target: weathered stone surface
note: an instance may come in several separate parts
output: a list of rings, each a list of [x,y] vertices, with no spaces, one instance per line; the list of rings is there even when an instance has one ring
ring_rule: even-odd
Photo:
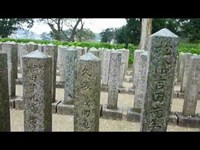
[[[180,91],[183,92],[185,91],[185,87],[186,87],[187,80],[189,73],[189,63],[190,57],[193,55],[190,53],[185,53],[183,57],[184,61],[183,59],[183,64],[184,68],[183,71],[183,75],[181,84],[181,88]]]
[[[108,110],[107,105],[103,105],[102,116],[103,119],[108,119],[117,120],[121,120],[123,115],[123,109],[121,107],[117,107],[117,109],[113,110],[114,109],[109,109]]]
[[[108,101],[107,105],[108,109],[117,109],[118,95],[119,80],[120,76],[120,71],[121,57],[121,53],[116,51],[112,51],[110,55],[110,67],[109,72],[108,89]]]
[[[175,67],[177,54],[178,36],[174,34],[169,30],[165,28],[155,33],[150,36],[149,48],[148,50],[149,54],[148,59],[147,80],[147,84],[145,98],[144,106],[142,110],[141,131],[167,131],[168,122],[171,106],[170,107],[172,98],[174,81]]]
[[[186,116],[195,116],[196,107],[198,98],[198,93],[200,86],[200,56],[196,55],[197,56],[193,55],[190,59],[189,66],[189,72],[188,76],[185,90],[185,94],[183,108],[183,115]]]
[[[15,97],[16,95],[15,90],[16,92],[15,83],[16,85],[16,80],[14,79],[16,79],[18,59],[17,56],[17,47],[16,43],[10,42],[6,42],[2,44],[0,51],[1,52],[7,53],[7,58],[8,74],[8,80],[9,92],[9,96],[11,97]]]
[[[146,51],[142,53],[141,53],[139,57],[140,57],[139,61],[137,62],[139,63],[138,68],[139,66],[138,73],[138,78],[136,86],[135,94],[134,99],[134,106],[132,107],[137,108],[142,108],[144,102],[146,91],[146,85],[147,81],[146,80],[147,67],[148,52]]]
[[[123,83],[125,76],[125,71],[126,67],[125,69],[126,65],[126,53],[123,49],[119,49],[121,50],[117,50],[121,53],[121,57],[120,72],[119,83],[119,87],[122,88],[123,87]]]
[[[140,122],[141,116],[141,109],[139,108],[129,108],[127,114],[127,121],[129,121]]]
[[[127,49],[123,49],[125,54],[125,72],[129,71],[128,70],[129,58],[129,50]]]
[[[49,45],[43,46],[42,51],[48,55],[51,56],[52,60],[52,102],[53,102],[57,101],[55,100],[56,94],[56,71],[57,65],[56,67],[57,63],[58,47],[58,46],[51,44],[47,44]]]
[[[64,80],[65,76],[65,70],[63,69],[65,69],[64,65],[65,67],[65,63],[66,53],[67,47],[65,46],[58,46],[58,55],[57,59],[59,60],[57,60],[60,76],[60,81],[66,81]]]
[[[200,118],[196,115],[192,117],[187,117],[182,114],[183,113],[177,112],[176,113],[176,114],[178,118],[178,126],[186,127],[193,128],[199,128],[200,126]]]
[[[75,86],[75,90],[74,111],[74,131],[99,131],[99,120],[100,112],[99,114],[100,102],[100,92],[101,68],[101,63],[100,59],[91,53],[86,53],[85,55],[81,56],[79,62],[78,60],[77,75],[77,80]]]
[[[103,79],[101,81],[102,85],[108,85],[108,77],[109,73],[110,61],[110,55],[111,51],[109,50],[104,50],[103,53],[103,57],[101,65],[102,63],[101,67],[102,65],[102,75],[101,79]]]
[[[7,54],[5,53],[0,53],[0,131],[3,132],[9,132],[10,130],[10,115],[9,98],[8,81],[8,71],[7,58]]]
[[[22,65],[22,57],[29,53],[34,51],[37,50],[38,46],[37,44],[30,42],[25,44],[24,43],[18,44],[18,56],[20,57],[18,57],[20,65],[20,69],[21,73],[23,72]]]
[[[146,51],[144,50],[138,50],[140,49],[134,51],[134,56],[133,71],[133,86],[135,89],[138,80],[139,66],[140,55],[144,52]]]
[[[28,54],[23,57],[23,91],[24,111],[24,130],[27,131],[52,131],[52,58],[45,54],[37,50]]]
[[[77,65],[78,53],[77,49],[72,49],[68,48],[66,51],[65,66],[65,76],[64,97],[63,104],[66,104],[71,105],[75,102],[74,101],[75,82],[77,74]]]
[[[184,58],[183,58],[185,53],[181,52],[179,53],[178,62],[177,75],[177,80],[178,82],[182,82],[183,78],[182,80],[183,77],[184,69],[184,65],[183,61],[184,63]]]

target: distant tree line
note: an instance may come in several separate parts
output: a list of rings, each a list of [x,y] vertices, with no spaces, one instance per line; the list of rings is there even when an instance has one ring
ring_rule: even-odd
[[[83,18],[42,18],[38,19],[30,18],[0,18],[0,37],[4,38],[10,35],[19,28],[22,28],[22,25],[26,24],[29,29],[34,25],[35,20],[37,21],[46,23],[50,27],[51,31],[50,33],[44,33],[41,35],[42,39],[52,39],[60,41],[67,41],[71,42],[78,41],[89,41],[95,39],[95,34],[89,29],[84,28],[84,23]],[[200,18],[156,18],[152,20],[152,33],[153,33],[163,28],[167,28],[179,36],[183,40],[190,42],[198,42],[200,39]],[[133,44],[138,45],[140,41],[141,27],[141,22],[142,18],[126,18],[127,24],[119,28],[108,28],[100,33],[101,38],[101,42],[110,43],[113,41],[118,44],[126,44],[127,48],[129,43]],[[69,28],[64,30],[64,26],[66,26]]]
[[[156,18],[152,20],[152,33],[154,33],[163,28],[167,28],[171,31],[176,34],[183,40],[185,40],[189,42],[198,42],[200,39],[200,18],[191,19],[189,18],[179,19],[181,18]],[[103,31],[100,33],[101,37],[101,42],[106,42],[110,43],[110,42],[113,38],[115,42],[120,44],[125,43],[127,46],[129,42],[130,43],[137,45],[138,45],[140,41],[141,27],[141,22],[142,18],[126,18],[126,22],[128,23],[120,28],[108,28]]]
[[[94,39],[95,37],[95,35],[90,29],[84,28],[84,23],[82,19],[83,18],[72,18],[74,19],[68,18],[42,18],[38,19],[30,18],[22,18],[24,19],[18,18],[0,18],[0,36],[3,38],[7,37],[13,33],[18,29],[20,28],[23,29],[23,25],[26,24],[29,29],[34,25],[35,21],[45,23],[50,27],[51,31],[50,33],[43,32],[41,36],[41,37],[43,40],[47,40],[52,39],[60,41],[67,41],[71,42],[78,41],[89,41]],[[68,27],[67,31],[66,28],[64,31],[64,26],[66,26]]]

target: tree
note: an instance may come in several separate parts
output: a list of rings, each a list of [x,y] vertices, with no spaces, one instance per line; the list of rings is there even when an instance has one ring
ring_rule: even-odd
[[[43,32],[41,35],[41,39],[44,40],[52,40],[51,35],[50,33]]]
[[[141,49],[146,49],[149,36],[151,35],[152,29],[152,19],[142,19],[141,28],[141,35],[139,47]]]
[[[104,30],[100,33],[101,38],[101,42],[110,43],[112,39],[115,39],[116,32],[114,28],[108,28]]]
[[[46,19],[44,18],[39,20],[42,21],[48,24],[51,29],[51,33],[52,37],[56,38],[54,39],[60,41],[62,38],[63,35],[67,41],[72,41],[73,43],[76,32],[77,29],[79,24],[82,23],[82,18],[75,19],[63,18],[56,18],[48,19],[50,18]],[[63,28],[65,27],[63,26],[67,26],[71,32],[70,32],[71,34],[70,35],[66,35]]]
[[[200,29],[199,31],[200,23],[200,18],[197,18],[193,19],[180,19],[179,22],[181,23],[182,27],[181,26],[182,31],[180,32],[182,32],[182,36],[186,38],[191,42],[195,42],[200,40]]]
[[[3,38],[8,37],[10,35],[19,28],[22,28],[22,26],[25,22],[27,24],[27,28],[31,28],[33,26],[34,22],[34,20],[30,18],[0,18],[0,36]]]
[[[128,48],[128,43],[137,44],[137,45],[139,44],[140,36],[140,32],[141,28],[140,26],[141,22],[140,24],[140,19],[138,18],[128,18],[126,19],[127,23],[127,24],[116,30],[116,42],[118,43],[122,43],[120,44],[124,43],[126,44],[126,48]]]
[[[84,28],[82,29],[77,29],[76,33],[76,37],[77,41],[84,41],[93,40],[95,38],[95,34],[89,29]]]

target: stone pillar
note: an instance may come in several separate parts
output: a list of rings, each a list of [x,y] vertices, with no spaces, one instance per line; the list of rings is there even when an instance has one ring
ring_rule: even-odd
[[[185,53],[184,57],[183,66],[184,64],[183,77],[182,78],[181,87],[180,91],[183,92],[185,91],[185,87],[186,87],[187,80],[189,73],[189,63],[190,57],[193,55],[190,53]]]
[[[66,51],[67,47],[63,46],[58,46],[58,62],[60,77],[60,81],[63,82],[64,82],[65,78],[64,80],[65,74],[64,66],[65,64]]]
[[[195,116],[196,107],[198,98],[198,93],[200,86],[200,56],[196,55],[197,56],[193,55],[190,59],[189,66],[189,72],[186,86],[185,91],[185,95],[183,107],[183,115],[186,116]]]
[[[0,53],[0,132],[9,132],[11,127],[10,126],[10,115],[9,102],[9,98],[8,81],[8,73],[7,58],[7,54],[5,53]]]
[[[58,46],[52,44],[48,44],[48,45],[42,47],[42,51],[48,55],[51,56],[52,60],[52,103],[55,102],[56,102],[56,70],[57,60]]]
[[[100,112],[99,114],[100,102],[100,90],[101,84],[100,86],[101,73],[100,75],[101,69],[101,63],[100,59],[91,53],[86,53],[85,55],[81,56],[79,61],[78,62],[77,75],[77,79],[75,91],[74,112],[74,131],[99,131],[99,120]]]
[[[121,50],[117,50],[121,53],[121,58],[120,71],[119,84],[119,88],[123,88],[123,83],[125,76],[125,69],[126,65],[125,67],[126,63],[126,55],[124,50],[123,49],[119,49]]]
[[[2,51],[0,48],[0,51],[7,53],[7,58],[8,56],[7,60],[8,72],[8,79],[9,91],[9,95],[11,98],[16,96],[16,75],[18,71],[17,66],[18,62],[17,61],[17,46],[15,42],[6,42],[2,44]]]
[[[177,69],[177,82],[182,82],[183,72],[183,66],[184,68],[183,63],[183,59],[184,53],[180,52],[178,58],[177,62],[178,60],[177,66],[178,64]]]
[[[110,109],[117,109],[118,95],[119,80],[120,76],[120,72],[121,58],[121,53],[117,51],[112,51],[110,55],[110,67],[109,72],[108,89],[108,104],[107,108]]]
[[[133,75],[134,73],[133,78],[133,88],[135,88],[138,80],[138,74],[139,70],[138,72],[139,68],[139,63],[140,55],[146,50],[140,50],[138,49],[134,51],[134,61],[133,66],[134,64],[133,70],[134,68]]]
[[[149,44],[148,49],[149,54],[148,59],[147,82],[144,106],[142,110],[141,123],[141,131],[166,131],[167,129],[168,122],[171,106],[170,108],[173,92],[173,87],[175,71],[175,67],[177,54],[178,36],[173,33],[165,28],[151,35]]]
[[[102,85],[107,86],[108,84],[108,76],[109,72],[110,60],[110,56],[111,50],[106,49],[105,51],[104,49],[102,63],[102,69],[103,67],[102,72]]]
[[[24,131],[52,131],[52,77],[52,58],[38,50],[35,51],[28,54],[23,57],[23,91],[24,111]]]
[[[125,54],[125,72],[129,71],[128,70],[129,60],[129,50],[127,49],[123,49]]]
[[[147,81],[146,80],[147,66],[148,52],[146,51],[144,52],[140,55],[139,63],[138,78],[138,82],[136,88],[134,99],[134,108],[138,108],[141,109],[144,102],[146,91],[145,93],[146,89],[146,85]]]
[[[76,70],[77,72],[77,64],[78,54],[78,50],[76,49],[72,49],[70,48],[66,50],[65,67],[65,82],[64,95],[64,99],[63,104],[67,104],[70,105],[74,104],[74,91],[75,81],[77,73]]]
[[[19,59],[18,57],[20,64],[20,68],[21,74],[23,70],[22,69],[22,57],[27,54],[36,50],[37,50],[38,47],[39,46],[31,42],[30,43],[24,44],[25,43],[18,44],[18,51],[19,55],[18,53],[19,57]]]
[[[100,51],[93,47],[89,49],[88,52],[90,52],[96,56],[100,58]]]

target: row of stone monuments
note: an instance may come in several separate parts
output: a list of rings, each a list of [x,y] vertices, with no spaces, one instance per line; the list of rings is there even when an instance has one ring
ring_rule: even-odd
[[[18,53],[20,57],[21,71],[23,76],[22,80],[23,86],[23,100],[22,100],[24,111],[24,131],[52,131],[52,108],[55,101],[56,67],[57,68],[56,58],[63,57],[65,63],[62,64],[64,71],[60,70],[60,76],[64,72],[64,83],[65,91],[63,105],[67,105],[73,108],[74,122],[74,131],[99,131],[99,125],[100,110],[103,109],[104,115],[108,113],[119,112],[120,110],[117,105],[119,88],[124,86],[120,81],[124,79],[124,73],[127,68],[127,55],[119,51],[112,51],[106,50],[100,55],[100,51],[93,49],[87,50],[69,47],[65,50],[66,54],[59,52],[61,56],[57,56],[56,51],[57,47],[52,45],[41,46],[36,50],[20,55],[22,52]],[[135,89],[135,95],[134,106],[128,113],[129,116],[135,112],[141,112],[141,131],[166,131],[169,118],[173,93],[173,89],[175,81],[176,64],[183,63],[176,63],[177,57],[177,53],[178,37],[167,29],[163,29],[150,36],[148,51],[135,51],[133,84]],[[15,97],[11,93],[11,86],[9,84],[16,84],[7,81],[10,80],[9,74],[13,74],[13,78],[16,79],[16,72],[10,73],[8,72],[14,69],[9,69],[9,56],[8,51],[3,50],[3,45],[15,45],[10,43],[3,43],[0,50],[7,53],[0,53],[0,118],[3,123],[0,127],[1,131],[10,131],[9,97]],[[188,108],[197,101],[198,90],[197,89],[199,82],[197,71],[198,65],[192,65],[198,61],[199,56],[191,57],[190,65],[194,66],[190,71],[186,84],[188,92],[190,96],[186,105],[184,102],[184,108]],[[100,97],[101,85],[108,85],[108,103],[106,107],[101,108],[100,101]],[[195,82],[196,86],[191,86]],[[140,53],[137,57],[137,52]],[[16,62],[10,64],[16,64]],[[104,55],[108,58],[103,57]],[[64,61],[57,62],[60,63]]]

